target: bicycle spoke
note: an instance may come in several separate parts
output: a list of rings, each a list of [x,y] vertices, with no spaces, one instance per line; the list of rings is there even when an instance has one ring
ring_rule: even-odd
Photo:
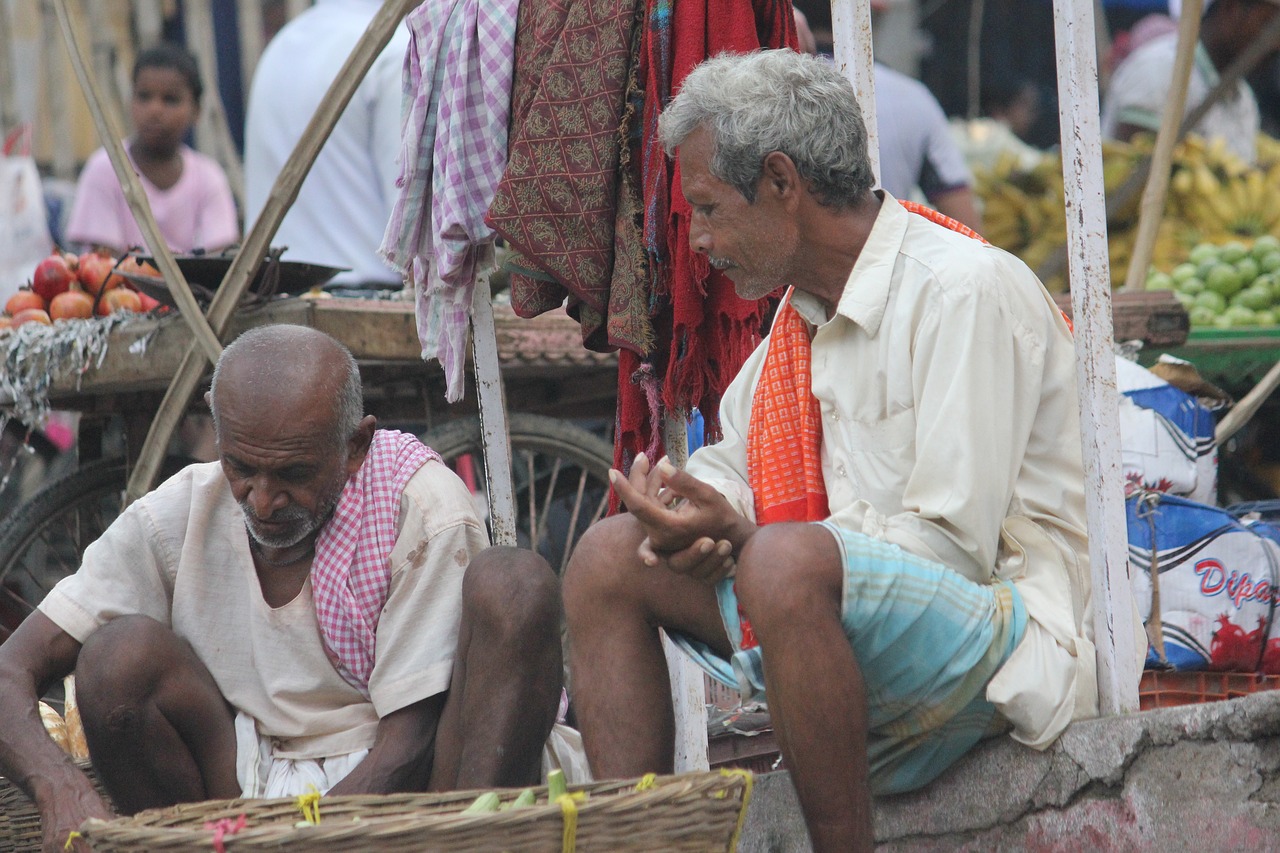
[[[569,527],[565,539],[565,548],[563,549],[561,562],[557,573],[563,575],[566,566],[576,540],[575,536],[579,514],[581,509],[588,476],[586,469],[580,471],[576,492],[572,509],[570,513]]]
[[[550,517],[550,509],[552,500],[555,495],[557,482],[563,461],[557,456],[553,461],[553,465],[548,486],[544,497],[542,506],[541,523],[538,528],[539,532],[538,538],[541,539],[546,536]]]

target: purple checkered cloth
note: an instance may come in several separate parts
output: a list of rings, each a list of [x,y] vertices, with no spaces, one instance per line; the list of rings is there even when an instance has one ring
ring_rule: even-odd
[[[452,403],[462,397],[468,323],[477,271],[494,259],[494,231],[483,221],[506,165],[509,115],[518,0],[426,0],[405,18],[412,38],[405,62],[400,191],[380,249],[383,258],[414,285],[418,332],[424,359],[437,358],[445,370],[447,399]]]
[[[377,430],[362,466],[346,484],[333,515],[318,535],[311,573],[313,599],[326,651],[341,675],[366,696],[376,654],[376,634],[380,613],[387,600],[390,583],[389,558],[396,541],[401,496],[411,477],[428,461],[441,457],[410,434],[389,430]]]

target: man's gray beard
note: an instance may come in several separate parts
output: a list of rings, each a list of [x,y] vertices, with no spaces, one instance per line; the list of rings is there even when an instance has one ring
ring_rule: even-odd
[[[245,516],[248,535],[261,546],[278,549],[289,548],[297,545],[320,529],[329,519],[341,497],[344,483],[321,505],[320,511],[313,515],[300,507],[289,507],[274,514],[272,520],[298,523],[299,526],[282,534],[273,536],[259,533],[248,520],[255,517],[247,502],[240,502],[240,506]]]

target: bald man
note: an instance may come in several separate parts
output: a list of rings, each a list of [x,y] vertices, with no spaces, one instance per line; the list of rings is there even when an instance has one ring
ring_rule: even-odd
[[[351,355],[334,339],[305,327],[270,326],[248,332],[223,351],[209,392],[220,460],[190,466],[129,507],[85,553],[80,571],[59,583],[0,650],[0,770],[34,798],[44,822],[44,849],[60,850],[85,817],[109,817],[109,806],[44,733],[36,698],[74,668],[92,763],[120,812],[214,798],[290,796],[310,789],[342,794],[528,785],[539,778],[543,745],[555,720],[561,685],[559,583],[548,565],[530,551],[490,548],[469,492],[437,455],[408,434],[376,429],[376,418],[364,414],[359,373]]]

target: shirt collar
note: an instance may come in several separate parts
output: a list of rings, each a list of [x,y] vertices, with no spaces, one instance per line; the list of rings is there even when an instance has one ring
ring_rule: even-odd
[[[909,214],[889,192],[881,190],[876,193],[883,199],[876,219],[850,273],[835,312],[863,327],[870,337],[876,335],[885,314],[890,291],[893,270],[904,239],[909,221]],[[801,316],[817,327],[828,321],[822,303],[810,294],[796,290],[792,298],[793,304]]]

